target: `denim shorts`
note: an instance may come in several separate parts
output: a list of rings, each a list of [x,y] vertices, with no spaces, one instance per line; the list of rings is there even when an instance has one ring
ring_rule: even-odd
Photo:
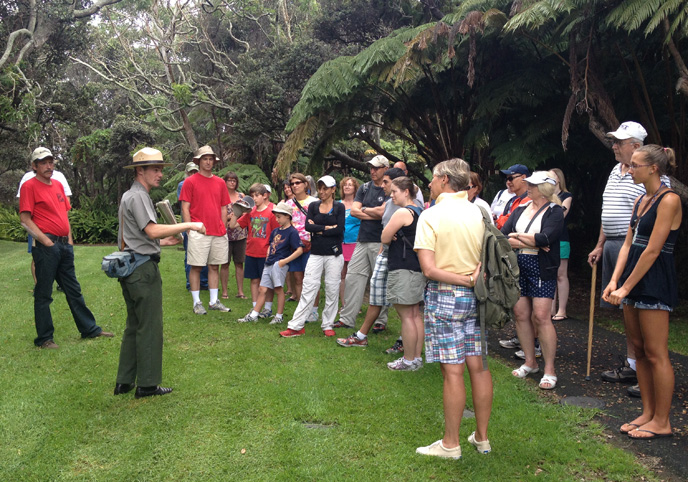
[[[627,297],[623,299],[623,304],[633,307],[637,309],[650,310],[659,310],[671,312],[673,311],[673,308],[655,299],[653,301],[646,299],[643,301],[637,301]]]

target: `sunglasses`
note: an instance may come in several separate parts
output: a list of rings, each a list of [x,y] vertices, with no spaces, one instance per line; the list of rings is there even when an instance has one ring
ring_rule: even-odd
[[[290,182],[289,184],[290,186],[294,186],[299,185],[304,183],[301,181],[293,181],[295,182]]]
[[[525,175],[511,175],[506,177],[507,181],[512,181],[516,178],[518,178],[523,176]]]

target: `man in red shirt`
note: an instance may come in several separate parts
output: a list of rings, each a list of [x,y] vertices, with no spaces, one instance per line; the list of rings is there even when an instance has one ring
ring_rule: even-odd
[[[54,168],[54,160],[51,152],[47,148],[39,147],[33,151],[31,160],[36,176],[23,184],[20,191],[20,217],[22,225],[35,240],[36,244],[32,251],[36,269],[36,283],[34,291],[34,312],[37,335],[34,341],[35,345],[42,348],[58,348],[53,339],[54,329],[50,308],[53,283],[55,279],[64,290],[72,315],[82,338],[113,337],[112,333],[103,331],[96,323],[93,315],[86,305],[75,273],[72,235],[67,213],[71,206],[61,183],[51,181]]]
[[[219,266],[228,262],[228,242],[226,234],[227,218],[227,207],[231,201],[224,181],[211,173],[217,158],[210,146],[203,146],[196,153],[193,160],[199,165],[199,172],[186,179],[179,198],[182,204],[182,222],[202,222],[206,229],[205,235],[195,231],[188,232],[187,262],[191,267],[189,274],[190,291],[192,295],[194,313],[203,315],[207,313],[200,299],[200,274],[203,267],[208,265],[208,285],[210,296],[209,309],[224,312],[232,311],[218,300],[219,274]]]

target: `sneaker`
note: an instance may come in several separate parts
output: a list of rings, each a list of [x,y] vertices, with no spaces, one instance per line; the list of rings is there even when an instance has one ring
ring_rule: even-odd
[[[368,342],[367,338],[362,340],[359,339],[354,332],[352,335],[347,338],[338,338],[336,341],[340,346],[345,347],[368,347]]]
[[[332,326],[335,328],[346,328],[353,329],[354,327],[344,324],[341,320],[339,321],[338,321]]]
[[[388,348],[385,352],[387,354],[394,354],[403,353],[404,349],[402,340],[397,340],[392,347]]]
[[[284,331],[280,332],[280,336],[285,337],[294,337],[301,336],[305,334],[305,328],[301,328],[303,329],[297,331],[297,330],[288,329]]]
[[[623,362],[621,366],[615,369],[603,372],[601,375],[602,380],[609,382],[630,383],[637,383],[637,378],[636,371],[631,368],[628,363],[627,359],[623,359]]]
[[[499,345],[504,348],[511,349],[520,348],[520,343],[517,336],[507,340],[499,340]]]
[[[376,334],[380,333],[386,330],[386,325],[385,325],[381,323],[377,322],[373,325],[372,331],[375,335]]]
[[[272,316],[272,312],[271,308],[270,310],[264,308],[264,309],[259,312],[258,317],[258,318],[262,319],[264,318],[268,318]]]
[[[632,397],[639,398],[641,398],[641,393],[639,387],[639,385],[630,386],[627,390],[628,395]]]
[[[42,344],[39,347],[39,348],[44,349],[58,349],[59,347],[52,339],[46,341]]]
[[[416,365],[417,368],[415,369],[419,369],[423,367],[423,363],[422,360],[417,359],[412,362]]]
[[[334,330],[330,329],[325,329],[327,330],[323,330],[323,332],[324,336],[329,337],[336,336],[336,334]]]
[[[459,459],[461,458],[461,450],[460,445],[454,448],[448,449],[443,446],[442,440],[438,440],[438,441],[428,446],[424,447],[420,447],[416,449],[416,453],[425,455],[442,457],[446,458]]]
[[[515,352],[514,357],[523,360],[525,360],[525,355],[523,350],[517,350],[519,351]],[[536,346],[535,349],[535,357],[537,358],[541,358],[542,356],[542,351],[540,346]]]
[[[319,315],[317,311],[311,311],[306,320],[306,324],[307,323],[317,322],[319,319]]]
[[[483,454],[487,454],[491,452],[491,446],[489,440],[481,441],[477,441],[475,438],[475,431],[468,438],[468,442],[474,446],[475,446],[478,452]]]
[[[275,315],[271,321],[269,323],[270,325],[281,324],[283,321],[283,316],[281,315]]]
[[[207,313],[201,302],[197,302],[199,303],[194,304],[193,311],[195,314],[202,315],[206,315]]]
[[[258,321],[258,317],[253,317],[251,316],[251,312],[250,312],[245,316],[243,317],[238,319],[237,322],[241,323],[252,322],[256,322]]]
[[[224,312],[229,312],[232,310],[224,305],[218,300],[213,304],[209,304],[209,310],[212,310]]]
[[[404,361],[404,356],[394,361],[387,363],[387,367],[391,370],[396,371],[415,371],[419,369],[422,364],[419,366],[414,362],[412,362],[409,364]]]

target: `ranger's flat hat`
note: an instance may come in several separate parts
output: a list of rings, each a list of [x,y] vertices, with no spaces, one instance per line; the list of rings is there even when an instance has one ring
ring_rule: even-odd
[[[132,169],[136,167],[142,167],[155,165],[158,166],[170,166],[173,164],[164,162],[162,154],[159,150],[152,148],[146,147],[133,154],[133,163],[123,168]]]

